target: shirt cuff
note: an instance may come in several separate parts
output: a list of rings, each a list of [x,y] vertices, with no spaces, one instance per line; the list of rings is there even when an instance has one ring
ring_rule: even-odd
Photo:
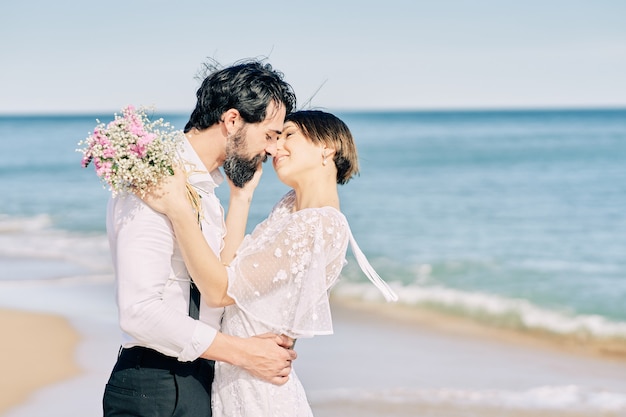
[[[196,323],[191,342],[186,345],[179,355],[178,360],[184,362],[193,361],[199,358],[209,347],[213,343],[218,331],[205,323],[198,321]]]

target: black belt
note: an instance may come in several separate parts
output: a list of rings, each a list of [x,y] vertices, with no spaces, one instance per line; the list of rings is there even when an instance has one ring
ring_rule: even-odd
[[[133,368],[148,368],[168,370],[172,370],[197,366],[199,362],[210,362],[201,358],[191,362],[182,362],[173,357],[168,356],[149,348],[138,346],[129,348],[121,348],[118,357],[117,365],[116,366],[117,370]]]

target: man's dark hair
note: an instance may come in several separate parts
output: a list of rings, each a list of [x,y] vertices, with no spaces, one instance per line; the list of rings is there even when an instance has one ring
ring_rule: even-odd
[[[284,81],[282,73],[273,69],[271,65],[257,60],[245,60],[225,68],[220,68],[218,64],[214,61],[204,64],[205,71],[210,73],[204,79],[196,94],[197,98],[197,103],[184,129],[185,134],[194,128],[201,130],[205,129],[217,123],[224,112],[230,109],[237,109],[244,121],[248,123],[258,123],[265,120],[267,107],[271,102],[284,105],[288,115],[296,106],[296,98],[292,88],[288,83]]]

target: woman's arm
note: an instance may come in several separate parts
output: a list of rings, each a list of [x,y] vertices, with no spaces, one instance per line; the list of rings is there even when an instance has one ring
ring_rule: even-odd
[[[262,169],[260,165],[252,180],[242,188],[237,187],[229,181],[230,189],[230,195],[228,211],[226,218],[226,235],[224,239],[224,246],[221,252],[221,260],[223,264],[227,265],[233,260],[240,245],[245,235],[249,211],[254,191],[259,183],[262,173]]]
[[[185,264],[190,275],[200,290],[205,303],[212,307],[220,307],[233,304],[233,300],[227,296],[228,280],[226,268],[207,243],[198,224],[196,215],[189,208],[177,210],[166,213],[171,222],[177,242],[181,250]]]
[[[162,180],[159,186],[144,196],[142,200],[155,210],[168,216],[173,228],[176,240],[181,250],[185,264],[192,278],[199,288],[204,300],[209,306],[216,307],[232,304],[233,300],[226,295],[228,284],[226,268],[210,247],[202,234],[198,221],[197,215],[193,210],[187,198],[185,173],[177,169],[175,175]]]

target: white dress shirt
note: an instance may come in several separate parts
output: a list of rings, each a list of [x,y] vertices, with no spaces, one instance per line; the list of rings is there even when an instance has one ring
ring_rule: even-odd
[[[154,211],[133,194],[120,194],[110,199],[107,209],[107,231],[116,277],[119,321],[122,332],[122,344],[125,348],[140,346],[151,348],[181,361],[191,361],[197,359],[212,343],[219,327],[223,308],[211,308],[201,302],[199,321],[188,316],[190,280],[179,248],[175,240],[172,227],[167,217]],[[180,153],[188,168],[193,171],[188,181],[200,193],[203,212],[202,221],[202,231],[209,245],[219,257],[225,233],[224,212],[214,190],[224,179],[218,169],[209,173],[186,138]]]

